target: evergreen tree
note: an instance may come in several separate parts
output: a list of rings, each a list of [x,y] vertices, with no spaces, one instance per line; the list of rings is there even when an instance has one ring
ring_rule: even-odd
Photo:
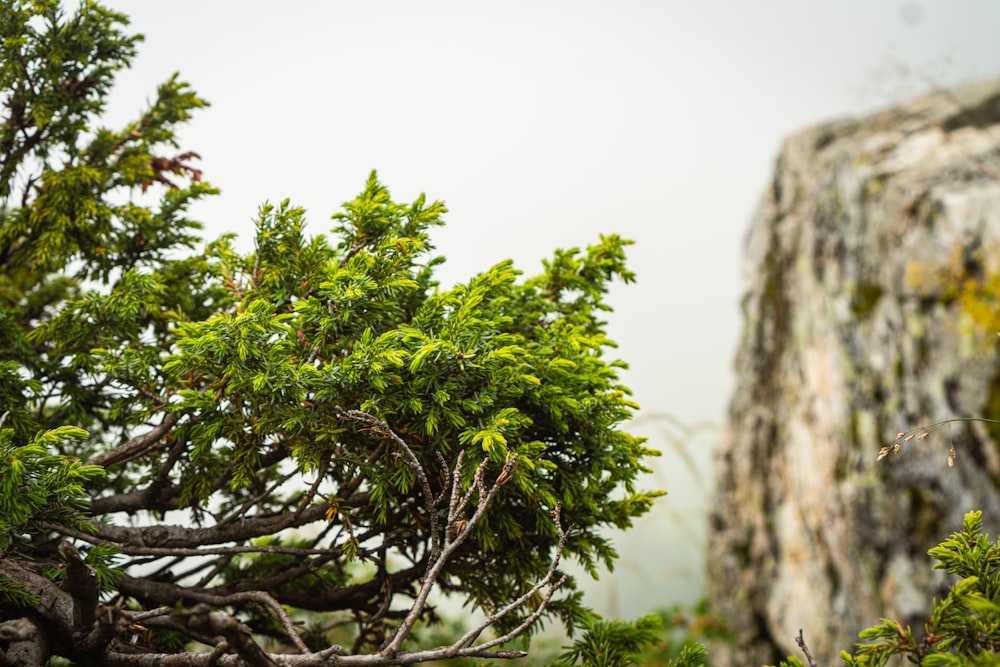
[[[228,235],[203,246],[187,207],[214,192],[194,165],[198,155],[177,146],[176,129],[205,103],[176,77],[163,84],[147,110],[121,130],[98,124],[113,77],[133,58],[139,38],[126,32],[127,19],[90,1],[67,13],[56,0],[17,0],[0,4],[0,114],[0,664],[39,665],[58,655],[77,665],[179,665],[397,665],[454,657],[519,657],[524,652],[505,645],[555,616],[571,627],[590,616],[559,562],[571,556],[592,572],[616,559],[605,528],[627,528],[658,495],[634,487],[650,449],[620,427],[636,409],[617,376],[624,364],[606,358],[605,296],[611,280],[633,281],[624,259],[625,240],[613,235],[584,250],[559,250],[538,275],[524,279],[508,261],[453,287],[437,285],[431,232],[447,210],[440,202],[396,203],[372,172],[361,193],[336,214],[331,235],[307,236],[305,212],[287,202],[260,207],[253,253],[239,254]],[[413,646],[413,629],[436,618],[427,596],[435,590],[467,601],[485,613],[457,640],[445,646]],[[349,643],[331,646],[334,633],[350,627]]]

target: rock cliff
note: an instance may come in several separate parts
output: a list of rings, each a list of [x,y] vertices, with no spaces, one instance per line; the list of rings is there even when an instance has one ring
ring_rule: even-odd
[[[902,432],[956,417],[1000,416],[997,326],[1000,320],[1000,80],[930,94],[907,106],[863,118],[835,121],[799,133],[784,141],[771,185],[752,223],[745,249],[744,327],[736,362],[737,384],[719,454],[716,494],[710,517],[709,597],[736,631],[736,645],[714,650],[715,664],[757,666],[799,652],[793,640],[800,627],[819,664],[839,664],[838,650],[853,647],[859,631],[886,615],[922,627],[930,596],[942,582],[931,574],[927,550],[956,529],[968,509],[981,508],[993,535],[1000,523],[1000,428],[979,422],[958,422],[936,428],[926,439],[904,442],[899,452],[878,463],[879,449]],[[955,450],[954,468],[947,465],[951,447]]]

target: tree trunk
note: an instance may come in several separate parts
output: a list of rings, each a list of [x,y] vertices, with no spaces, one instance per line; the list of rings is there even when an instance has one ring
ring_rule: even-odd
[[[931,598],[943,583],[939,572],[932,573],[927,550],[959,527],[965,511],[982,508],[987,524],[1000,525],[1000,427],[982,422],[955,422],[934,430],[924,439],[903,442],[899,451],[878,462],[879,450],[900,433],[956,417],[998,417],[1000,402],[996,322],[1000,323],[1000,103],[1000,80],[927,95],[905,108],[822,125],[786,139],[777,162],[773,183],[752,223],[746,243],[744,330],[736,361],[737,383],[721,448],[710,530],[709,596],[737,633],[735,645],[715,648],[716,665],[762,665],[799,652],[793,640],[800,627],[819,665],[839,664],[838,651],[853,648],[858,632],[886,615],[922,629]],[[954,468],[948,465],[950,447],[955,451]]]

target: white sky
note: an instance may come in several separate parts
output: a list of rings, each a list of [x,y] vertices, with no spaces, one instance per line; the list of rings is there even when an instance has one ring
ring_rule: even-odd
[[[929,87],[924,74],[944,85],[1000,75],[1000,3],[995,0],[686,1],[426,2],[106,0],[106,4],[131,16],[133,30],[147,35],[133,69],[123,74],[108,111],[113,125],[132,119],[175,70],[213,105],[197,115],[182,135],[182,149],[200,152],[206,179],[224,191],[194,210],[210,237],[235,230],[249,250],[256,210],[263,201],[289,199],[308,209],[315,234],[330,229],[329,216],[358,193],[372,167],[398,200],[410,200],[420,192],[447,202],[449,225],[433,237],[448,262],[441,275],[445,284],[467,278],[508,256],[530,275],[555,247],[583,246],[612,231],[637,241],[629,255],[639,283],[613,291],[609,329],[632,368],[624,378],[645,411],[670,413],[686,422],[722,422],[732,385],[731,366],[740,331],[739,307],[742,240],[783,137],[807,125],[903,101]],[[657,483],[671,491],[668,501],[640,531],[641,542],[624,541],[622,567],[607,592],[606,608],[629,615],[697,596],[701,574],[694,562],[703,528],[669,518],[700,509],[705,488],[671,454],[658,465]],[[650,419],[636,427],[665,449],[660,424]],[[695,438],[693,456],[704,465],[712,438]],[[904,65],[918,74],[899,73],[894,65]],[[676,531],[663,530],[665,516]]]

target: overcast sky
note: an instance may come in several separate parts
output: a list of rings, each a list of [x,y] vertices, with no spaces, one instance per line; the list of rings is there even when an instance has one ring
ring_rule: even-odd
[[[182,149],[200,152],[206,179],[223,190],[221,196],[194,209],[209,236],[235,230],[249,250],[255,213],[262,201],[288,199],[308,209],[315,234],[330,229],[329,216],[358,192],[373,167],[398,201],[424,193],[449,205],[448,225],[434,236],[440,252],[449,258],[441,275],[446,283],[462,280],[508,257],[530,275],[555,247],[583,246],[612,231],[637,241],[629,255],[639,283],[613,291],[610,331],[630,369],[624,378],[645,412],[670,414],[686,422],[722,422],[732,385],[731,367],[738,336],[742,238],[767,182],[782,137],[811,124],[904,101],[930,86],[1000,76],[1000,2],[993,0],[686,1],[462,2],[258,2],[113,0],[106,3],[131,16],[133,29],[147,36],[133,69],[121,76],[107,116],[116,124],[132,119],[175,70],[213,105],[197,115],[182,135]],[[653,538],[646,522],[641,547],[624,540],[622,573],[606,589],[607,608],[629,614],[698,595],[700,573],[690,560],[697,556],[701,525],[678,526],[692,539]],[[700,508],[702,486],[671,454],[658,467],[657,482],[672,492],[655,521]],[[663,448],[663,422],[648,419],[637,426]],[[704,463],[712,437],[693,439],[693,457]]]

